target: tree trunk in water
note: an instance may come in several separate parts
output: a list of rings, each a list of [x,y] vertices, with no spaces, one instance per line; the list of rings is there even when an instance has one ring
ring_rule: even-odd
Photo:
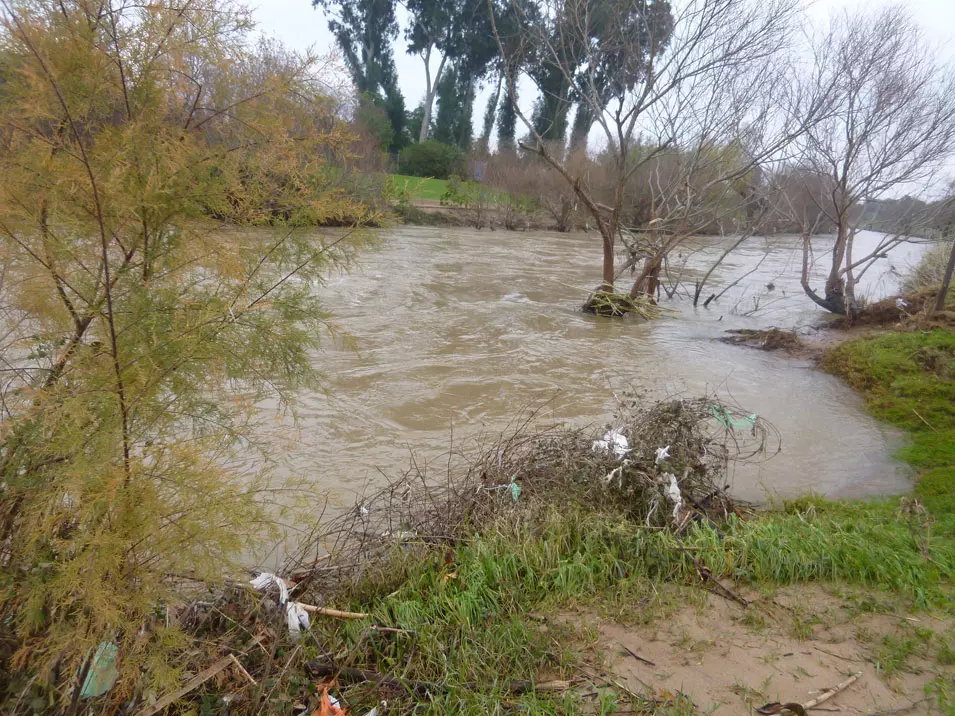
[[[825,299],[821,298],[813,292],[807,290],[807,294],[819,305],[830,312],[849,317],[853,316],[858,312],[852,284],[847,282],[842,270],[845,263],[850,242],[849,230],[844,227],[840,226],[838,230],[836,242],[833,248],[831,269],[825,285]],[[804,276],[804,290],[808,282],[808,276]]]
[[[936,313],[944,310],[946,300],[952,277],[955,270],[955,242],[953,242],[952,250],[949,259],[940,289],[936,301],[933,312]]]
[[[844,281],[841,280],[834,284],[827,280],[824,302],[819,304],[824,308],[833,313],[843,315],[855,314],[855,305],[852,299],[847,300]]]
[[[582,308],[586,312],[607,316],[623,316],[628,310],[624,303],[617,301],[614,295],[614,243],[612,233],[609,237],[602,232],[603,257],[602,272],[602,282],[587,299]]]
[[[812,289],[809,282],[809,260],[811,232],[806,232],[803,236],[803,261],[801,275],[801,286],[808,297],[818,305],[829,312],[841,315],[846,315],[846,306],[844,290],[845,284],[839,272],[842,260],[836,265],[837,250],[841,242],[841,255],[844,259],[845,251],[845,242],[844,238],[837,239],[837,243],[833,255],[833,266],[825,287],[825,297],[821,296]],[[853,301],[853,310],[855,310]]]
[[[602,278],[603,278],[603,290],[610,292],[614,291],[614,281],[615,277],[614,266],[614,243],[613,236],[602,235],[603,253]]]
[[[642,294],[653,300],[656,289],[659,284],[659,276],[662,265],[663,255],[646,257],[643,268],[631,287],[629,295],[633,300]]]

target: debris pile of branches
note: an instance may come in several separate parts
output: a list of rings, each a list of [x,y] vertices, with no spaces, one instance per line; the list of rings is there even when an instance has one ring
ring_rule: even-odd
[[[937,292],[927,290],[889,297],[862,307],[857,314],[848,319],[844,316],[834,323],[839,327],[868,327],[907,326],[913,328],[921,328],[933,325],[954,325],[955,311],[951,310],[935,312],[934,309]]]
[[[471,539],[503,517],[519,519],[538,507],[572,503],[616,513],[651,528],[684,531],[694,520],[714,524],[749,508],[733,500],[728,492],[735,463],[771,456],[780,450],[780,436],[771,423],[710,396],[693,399],[676,399],[650,404],[629,397],[622,400],[610,426],[601,429],[557,427],[537,429],[533,413],[500,438],[485,443],[475,455],[463,455],[466,467],[459,476],[448,472],[436,480],[414,461],[410,469],[383,489],[358,501],[353,509],[330,522],[288,559],[285,569],[297,579],[327,584],[321,573],[334,572],[336,585],[355,584],[368,569],[377,569],[397,548],[405,552],[426,551]],[[318,602],[330,596],[319,588]]]

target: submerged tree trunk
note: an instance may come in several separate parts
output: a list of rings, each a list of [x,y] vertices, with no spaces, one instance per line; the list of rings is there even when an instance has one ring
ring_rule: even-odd
[[[625,313],[622,307],[618,307],[617,303],[614,299],[614,281],[615,277],[614,264],[614,238],[609,226],[602,226],[601,235],[603,251],[602,272],[602,282],[587,299],[582,308],[586,312],[609,316],[619,316]]]
[[[602,266],[602,289],[611,292],[614,290],[614,237],[610,226],[602,232],[603,261]]]
[[[832,251],[832,261],[830,271],[825,284],[824,296],[820,296],[809,284],[809,261],[811,232],[806,232],[803,237],[803,262],[801,284],[806,295],[818,305],[831,313],[851,317],[857,314],[858,308],[854,293],[854,280],[849,269],[844,268],[851,265],[851,249],[854,236],[852,230],[844,225],[840,225],[837,230],[836,241]]]
[[[642,295],[653,301],[660,283],[659,275],[662,269],[663,255],[658,254],[654,256],[649,256],[645,259],[644,266],[631,288],[629,294],[632,299],[636,299]]]

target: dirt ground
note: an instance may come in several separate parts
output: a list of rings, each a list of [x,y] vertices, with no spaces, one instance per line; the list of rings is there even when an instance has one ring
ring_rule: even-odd
[[[708,593],[695,604],[681,606],[646,623],[626,625],[584,613],[564,618],[597,632],[596,652],[604,671],[638,695],[670,702],[680,693],[691,700],[698,714],[730,715],[751,714],[768,702],[807,702],[859,671],[861,677],[842,692],[811,711],[869,715],[951,713],[932,709],[931,686],[952,681],[951,651],[952,621],[921,613],[915,615],[892,613],[892,606],[872,596],[837,597],[818,587],[803,587],[776,592],[773,596],[750,594],[754,602],[747,608]]]

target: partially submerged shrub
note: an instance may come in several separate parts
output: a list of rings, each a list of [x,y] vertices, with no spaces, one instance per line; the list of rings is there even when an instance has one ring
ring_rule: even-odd
[[[634,297],[627,293],[619,293],[600,289],[594,292],[589,296],[583,307],[584,312],[607,317],[619,317],[629,314],[635,314],[645,319],[658,318],[661,312],[653,300],[642,294]]]

